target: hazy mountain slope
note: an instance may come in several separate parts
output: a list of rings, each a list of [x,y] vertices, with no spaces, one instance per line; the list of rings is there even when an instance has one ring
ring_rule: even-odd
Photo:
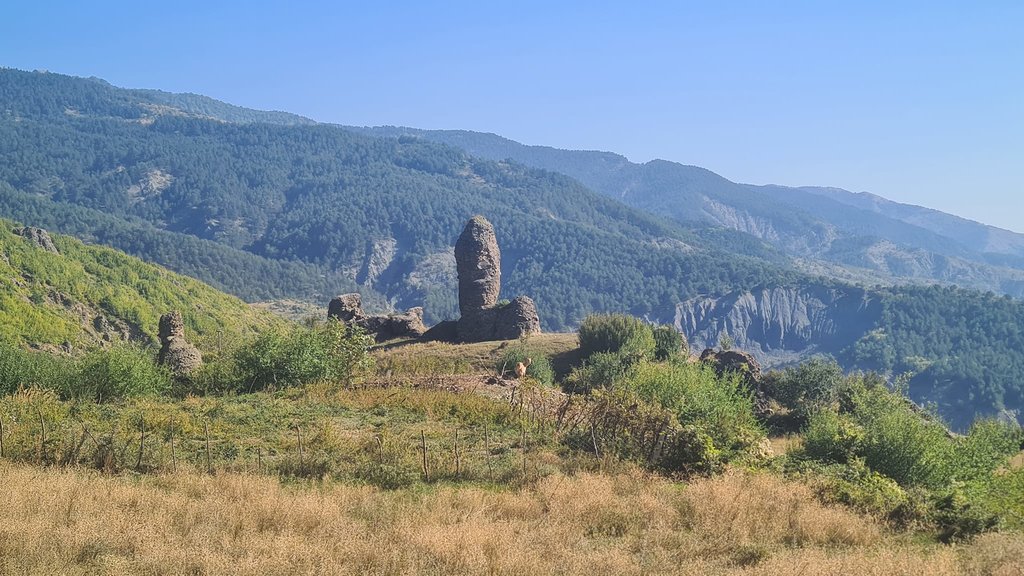
[[[847,205],[867,210],[923,228],[952,239],[971,250],[988,255],[1003,255],[1024,258],[1024,235],[980,223],[932,209],[890,201],[882,197],[865,192],[855,193],[836,188],[805,187],[800,190],[827,197]],[[1014,265],[1021,266],[1018,260]]]
[[[359,128],[366,133],[395,137],[414,136],[457,146],[472,154],[493,159],[509,158],[532,166],[568,174],[594,190],[650,212],[666,216],[689,226],[719,226],[747,233],[772,243],[775,247],[791,255],[821,261],[808,269],[828,270],[833,265],[857,268],[880,278],[899,278],[948,282],[969,287],[1024,296],[1020,283],[1024,263],[1015,250],[1024,237],[930,210],[883,201],[865,202],[860,196],[832,189],[755,186],[734,183],[705,169],[659,160],[637,165],[618,155],[605,152],[561,150],[542,146],[527,146],[495,135],[463,131],[429,131],[393,127]]]
[[[156,342],[159,315],[172,310],[181,310],[192,337],[199,343],[217,337],[230,338],[279,321],[270,314],[251,307],[235,297],[224,294],[196,280],[176,274],[105,247],[87,246],[72,238],[56,234],[50,235],[58,253],[48,251],[13,231],[18,226],[10,220],[0,220],[0,336],[40,347],[93,345],[104,341],[128,339],[145,343]]]

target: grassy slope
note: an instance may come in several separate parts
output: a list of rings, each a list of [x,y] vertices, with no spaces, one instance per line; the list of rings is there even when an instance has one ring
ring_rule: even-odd
[[[987,534],[969,545],[941,546],[912,533],[894,533],[876,521],[839,506],[822,504],[809,486],[767,473],[731,472],[724,476],[681,484],[643,473],[617,459],[567,451],[542,419],[524,418],[506,397],[454,392],[447,386],[460,375],[478,377],[490,372],[502,349],[499,342],[454,346],[431,343],[378,350],[375,384],[347,390],[321,384],[283,392],[179,400],[146,398],[115,405],[69,405],[31,390],[0,399],[5,458],[0,459],[0,508],[0,573],[276,573],[430,574],[453,573],[535,574],[644,573],[701,574],[1002,574],[1023,569],[1024,541],[1015,533]],[[572,353],[575,335],[551,334],[530,342],[550,352]],[[74,453],[78,467],[33,466],[41,439],[51,465]],[[426,442],[430,482],[423,482],[421,442]],[[109,466],[121,472],[108,477],[88,468]],[[215,474],[205,476],[207,441]],[[47,420],[42,439],[36,418]]]
[[[48,253],[11,231],[17,226],[8,220],[0,220],[0,335],[27,343],[58,345],[66,341],[79,346],[95,343],[97,336],[89,324],[96,315],[121,320],[138,328],[144,340],[155,341],[160,314],[173,310],[181,310],[190,333],[201,345],[223,335],[232,336],[278,321],[271,314],[251,307],[237,298],[222,293],[196,280],[179,275],[108,248],[86,245],[75,239],[54,234],[52,239],[61,254]]]

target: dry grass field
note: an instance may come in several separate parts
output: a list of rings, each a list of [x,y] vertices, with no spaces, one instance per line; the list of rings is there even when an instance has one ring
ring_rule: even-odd
[[[805,486],[764,474],[732,473],[683,485],[640,473],[553,475],[517,489],[440,486],[395,491],[338,483],[290,484],[273,478],[235,474],[202,475],[106,476],[82,470],[43,469],[0,462],[0,574],[781,574],[971,574],[1010,575],[1024,572],[1024,541],[1008,535],[989,535],[959,547],[915,543],[849,511],[819,504]]]

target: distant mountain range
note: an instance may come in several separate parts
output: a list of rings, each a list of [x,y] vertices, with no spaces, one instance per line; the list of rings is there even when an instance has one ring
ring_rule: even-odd
[[[828,188],[792,188],[736,184],[705,169],[663,161],[635,164],[616,154],[527,146],[490,134],[398,128],[354,128],[323,124],[289,113],[248,110],[197,95],[120,89],[99,80],[0,69],[0,216],[107,244],[251,300],[297,299],[323,305],[336,293],[360,290],[369,309],[423,306],[428,323],[457,315],[453,243],[468,217],[481,213],[494,222],[502,252],[503,293],[533,296],[545,330],[569,330],[591,312],[620,311],[680,327],[694,346],[716,345],[725,333],[772,365],[819,353],[832,354],[846,367],[878,370],[889,375],[912,371],[914,399],[934,403],[959,428],[978,415],[1016,415],[1024,405],[1024,302],[1001,295],[1024,295],[1024,237],[934,211]],[[952,285],[998,293],[953,289]],[[911,286],[938,282],[948,287]]]
[[[1024,235],[925,208],[893,202],[867,193],[854,193],[836,188],[810,187],[757,186],[734,183],[706,169],[660,160],[637,164],[610,152],[572,151],[540,146],[529,146],[492,134],[463,131],[431,131],[391,127],[351,128],[365,133],[393,137],[416,137],[455,146],[473,155],[494,160],[510,159],[528,166],[567,174],[595,191],[651,213],[665,216],[687,227],[711,226],[731,229],[755,236],[795,259],[795,264],[804,271],[872,282],[935,281],[1019,296],[1024,295]]]

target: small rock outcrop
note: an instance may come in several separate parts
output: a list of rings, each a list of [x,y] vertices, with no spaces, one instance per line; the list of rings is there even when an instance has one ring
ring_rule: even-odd
[[[374,336],[376,341],[381,342],[397,338],[406,337],[418,338],[426,332],[426,328],[423,322],[423,309],[419,307],[412,308],[403,313],[384,315],[366,315],[362,309],[361,297],[357,292],[338,296],[331,300],[328,307],[328,317],[362,328]]]
[[[183,319],[179,311],[173,311],[160,317],[158,334],[161,344],[161,348],[158,355],[158,362],[168,367],[175,377],[186,377],[202,366],[202,356],[199,350],[186,340]]]
[[[50,236],[46,230],[41,228],[27,226],[13,229],[13,233],[23,237],[31,242],[38,247],[44,250],[55,254],[59,253]]]
[[[741,375],[745,386],[754,393],[754,410],[763,417],[773,412],[769,406],[769,396],[765,388],[760,365],[754,356],[747,352],[735,350],[727,350],[715,351],[712,347],[704,350],[700,356],[699,361],[711,365],[719,376],[729,373],[737,373]]]
[[[497,304],[500,291],[500,253],[493,225],[482,216],[473,216],[466,225],[455,245],[455,254],[458,277],[460,317],[457,327],[458,339],[464,342],[517,339],[523,336],[540,332],[540,322],[535,304],[529,297],[521,296],[504,305]]]
[[[719,375],[729,372],[741,373],[747,385],[760,383],[762,374],[760,365],[753,355],[744,351],[730,350],[715,351],[712,347],[704,350],[699,359],[702,362],[711,364]]]

